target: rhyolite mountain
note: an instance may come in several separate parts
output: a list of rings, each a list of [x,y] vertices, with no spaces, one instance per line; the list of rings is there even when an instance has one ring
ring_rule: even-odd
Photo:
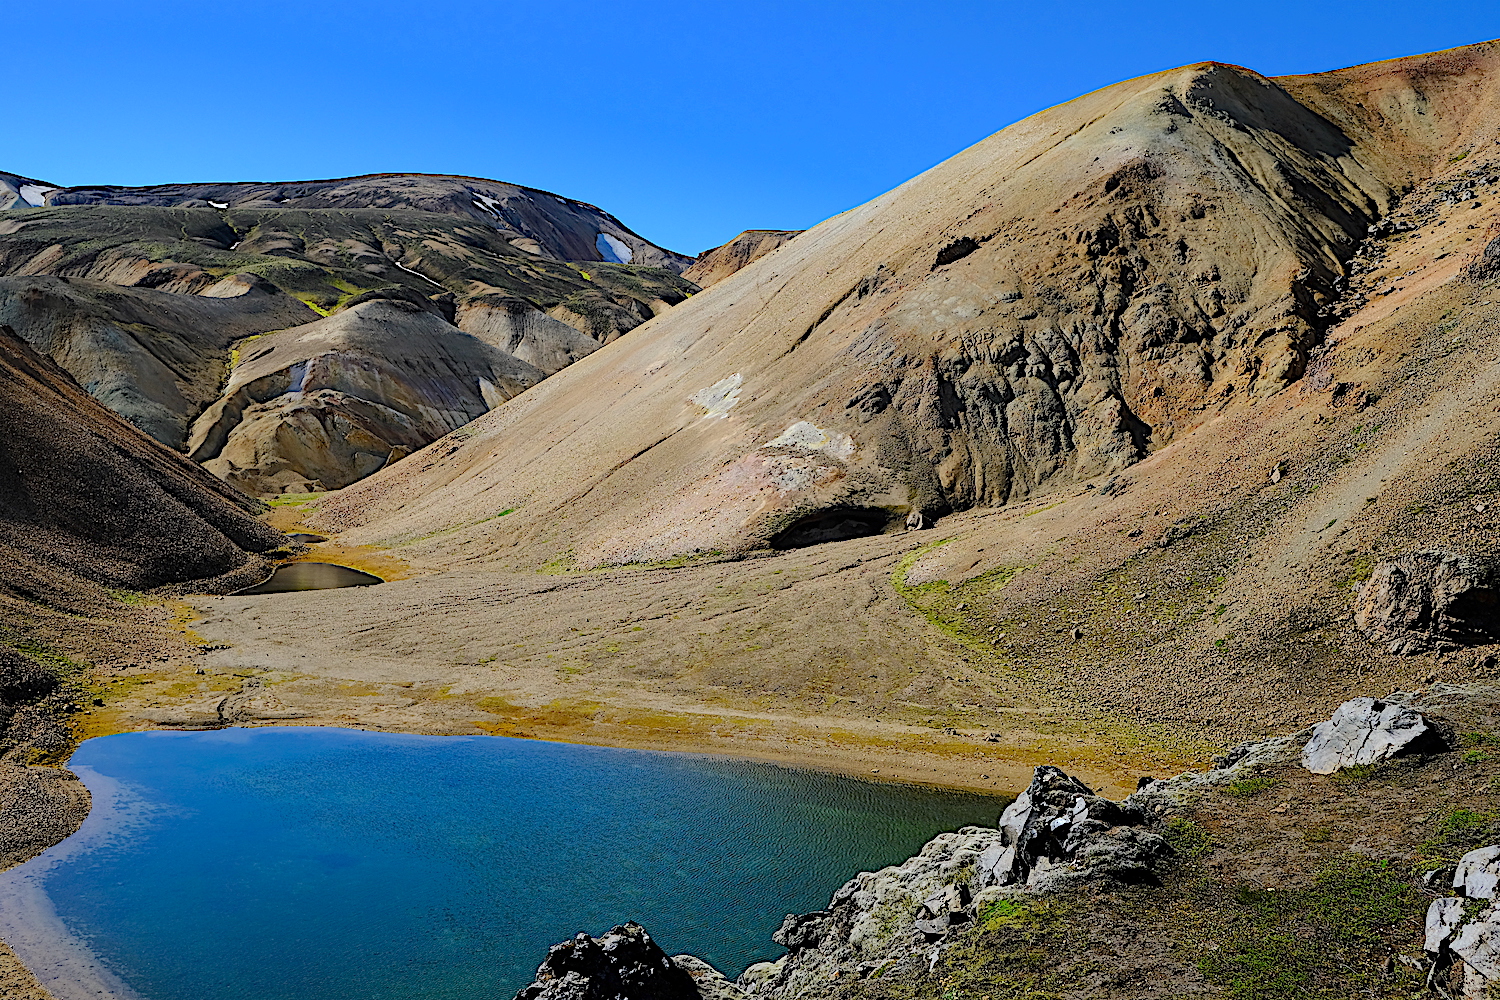
[[[678,307],[633,338],[584,359],[473,426],[458,440],[332,502],[327,512],[368,538],[479,521],[498,503],[518,513],[480,528],[489,547],[520,545],[540,561],[567,552],[581,567],[647,561],[705,552],[736,552],[893,530],[913,511],[927,517],[1004,503],[1121,473],[1228,414],[1256,407],[1302,380],[1335,323],[1351,260],[1373,226],[1416,184],[1470,168],[1491,155],[1497,46],[1488,44],[1381,66],[1276,81],[1232,65],[1205,63],[1116,84],[1013,125],[872,202],[826,221]]]
[[[456,413],[467,420],[682,301],[698,287],[678,274],[690,260],[654,246],[592,206],[528,188],[471,178],[392,175],[297,183],[61,188],[9,174],[0,177],[11,208],[0,213],[0,318],[65,367],[88,391],[168,446],[201,452],[189,428],[214,406],[216,423],[240,418],[243,383],[232,370],[237,359],[258,354],[235,346],[250,337],[307,326],[296,339],[316,338],[329,329],[321,320],[379,299],[406,304],[384,308],[391,336],[339,348],[345,365],[363,366],[369,378],[307,387],[326,394],[310,408],[288,387],[282,404],[256,412],[255,448],[239,448],[234,468],[240,484],[259,491],[336,489],[453,429]],[[448,415],[412,422],[413,405]],[[258,394],[271,384],[258,369]],[[330,410],[329,391],[344,393]],[[425,344],[434,336],[453,349]]]

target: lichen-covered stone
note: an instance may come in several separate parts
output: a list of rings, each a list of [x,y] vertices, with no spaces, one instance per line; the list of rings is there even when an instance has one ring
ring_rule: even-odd
[[[1331,774],[1345,767],[1377,763],[1399,754],[1431,731],[1421,714],[1399,703],[1363,697],[1345,702],[1336,709],[1331,719],[1317,725],[1301,756],[1303,766],[1314,774]]]

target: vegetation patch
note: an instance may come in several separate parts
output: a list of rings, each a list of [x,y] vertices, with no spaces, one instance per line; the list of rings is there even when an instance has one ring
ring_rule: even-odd
[[[1237,798],[1250,798],[1258,795],[1272,788],[1278,784],[1277,779],[1263,775],[1255,775],[1236,780],[1226,786],[1227,793]]]
[[[1229,996],[1249,1000],[1337,1000],[1354,996],[1385,997],[1409,996],[1424,983],[1420,973],[1397,963],[1388,973],[1385,957],[1417,940],[1427,900],[1415,885],[1415,872],[1406,864],[1351,854],[1338,857],[1319,870],[1308,888],[1280,889],[1241,882],[1202,900],[1213,907],[1213,921],[1224,929],[1206,942],[1198,966],[1205,977],[1223,987]]]

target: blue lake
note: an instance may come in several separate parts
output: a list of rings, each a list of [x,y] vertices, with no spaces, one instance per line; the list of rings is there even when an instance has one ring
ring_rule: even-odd
[[[696,953],[733,977],[747,965],[782,953],[769,939],[784,914],[818,909],[853,873],[901,861],[939,831],[994,821],[1004,801],[992,797],[865,781],[738,760],[483,737],[428,737],[289,727],[118,735],[85,741],[71,762],[96,795],[96,809],[82,833],[0,879],[0,909],[12,912],[0,928],[35,969],[61,946],[43,930],[17,926],[50,903],[53,931],[145,1000],[410,1000],[504,1000],[528,981],[550,945],[581,931],[597,934],[626,919],[640,920],[669,953]]]

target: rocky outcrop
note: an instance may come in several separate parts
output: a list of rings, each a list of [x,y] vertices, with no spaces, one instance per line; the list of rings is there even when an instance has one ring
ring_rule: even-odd
[[[1500,641],[1500,577],[1492,561],[1475,556],[1445,551],[1422,551],[1378,564],[1358,593],[1354,621],[1367,637],[1398,655]]]
[[[1378,763],[1431,741],[1437,736],[1424,716],[1403,704],[1361,696],[1341,704],[1329,720],[1318,724],[1301,754],[1302,765],[1313,774],[1331,774],[1343,768]]]
[[[969,827],[935,837],[919,854],[900,865],[858,875],[837,891],[826,910],[787,916],[772,938],[789,952],[778,961],[750,967],[737,982],[752,995],[791,996],[813,983],[827,980],[832,974],[863,976],[884,967],[925,966],[935,949],[950,933],[973,924],[986,904],[1008,894],[1061,892],[1093,881],[1148,881],[1171,852],[1165,841],[1149,829],[1149,816],[1134,804],[1109,801],[1055,767],[1039,766],[1030,785],[1000,816],[997,828]]]
[[[341,488],[451,432],[545,377],[542,371],[452,326],[437,313],[403,298],[373,298],[325,319],[241,343],[241,357],[220,397],[194,424],[188,444],[191,457],[225,480],[250,493],[317,492]]]
[[[1456,978],[1465,1000],[1480,1000],[1491,995],[1491,986],[1500,981],[1500,906],[1495,905],[1500,884],[1500,846],[1490,846],[1466,853],[1453,871],[1452,887],[1456,895],[1439,898],[1431,903],[1426,916],[1424,949],[1433,957],[1437,972]]]
[[[546,959],[538,968],[535,980],[516,994],[516,1000],[700,1000],[701,995],[692,975],[669,958],[638,923],[627,922],[596,938],[580,932],[574,939],[552,946]]]
[[[683,272],[683,277],[705,288],[734,274],[790,241],[803,231],[746,230],[724,245],[705,251]]]

